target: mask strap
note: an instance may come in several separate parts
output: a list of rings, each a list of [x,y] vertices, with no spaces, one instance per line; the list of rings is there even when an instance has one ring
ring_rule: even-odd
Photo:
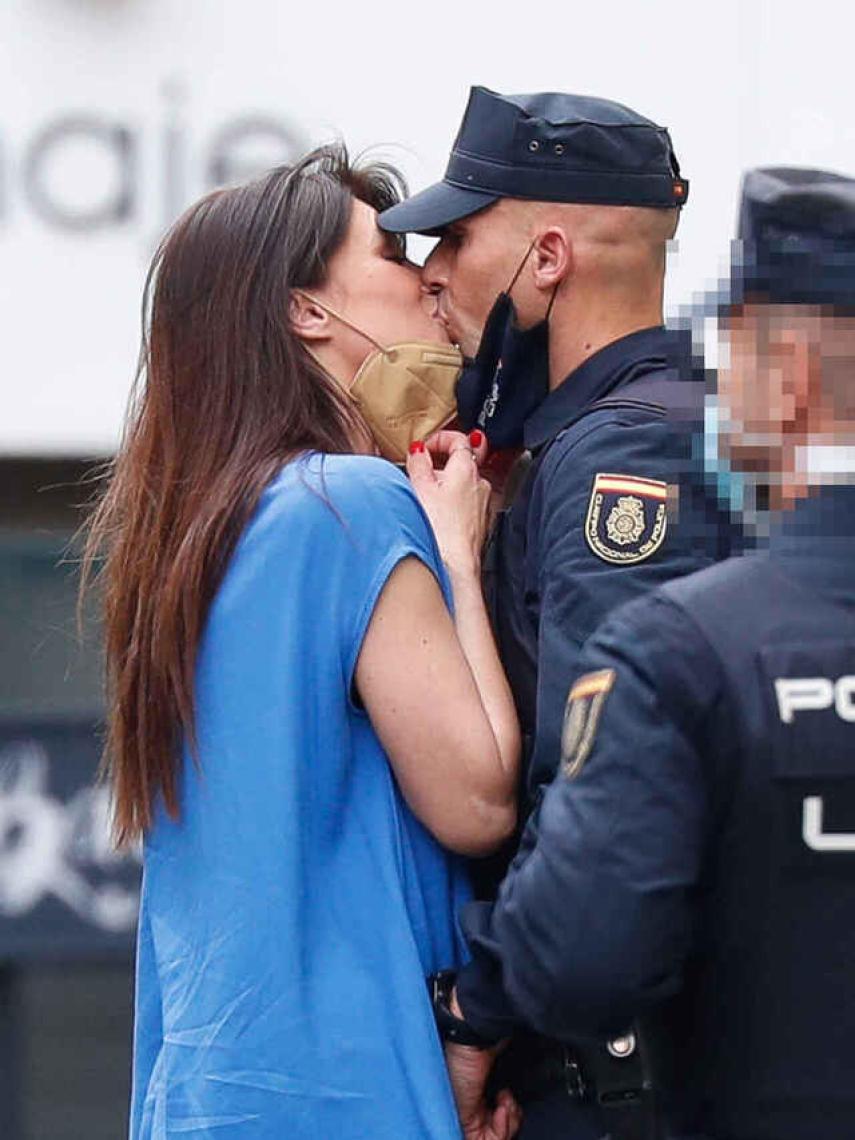
[[[557,282],[552,292],[546,312],[545,319],[548,322],[550,318],[559,288],[561,283]]]
[[[300,293],[304,298],[317,305],[329,315],[336,319],[360,336],[367,340],[379,351],[385,356],[389,355],[389,350],[382,345],[369,334],[332,308],[317,298],[301,289],[295,290]]]
[[[536,243],[536,237],[529,246],[522,260],[514,273],[508,286],[505,292],[510,294],[514,286],[519,278],[528,259]],[[553,290],[548,305],[545,316],[545,320],[549,321],[561,282],[557,282]]]
[[[520,276],[535,245],[537,239],[535,238],[528,247],[524,256],[514,273],[505,292],[509,295]]]

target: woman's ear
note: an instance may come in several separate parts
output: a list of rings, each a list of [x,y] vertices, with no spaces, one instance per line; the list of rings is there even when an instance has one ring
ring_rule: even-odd
[[[292,290],[289,308],[289,320],[293,333],[302,340],[317,343],[327,341],[331,338],[330,316],[320,304],[309,295],[298,290]]]
[[[532,251],[532,269],[534,283],[538,289],[550,290],[554,289],[573,272],[573,248],[564,230],[558,226],[551,226],[540,234],[535,241]]]

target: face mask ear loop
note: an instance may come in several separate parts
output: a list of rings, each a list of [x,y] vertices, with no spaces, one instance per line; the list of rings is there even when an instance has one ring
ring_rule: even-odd
[[[302,290],[295,290],[306,299],[319,307],[328,314],[343,324],[354,332],[370,342],[373,346],[385,356],[389,356],[389,350],[381,344],[367,332],[357,326],[334,309],[318,299]]]
[[[551,315],[559,288],[561,283],[557,282],[552,292],[546,312],[545,319],[548,323]]]
[[[516,270],[505,292],[509,295],[520,276],[538,239],[534,238],[529,246],[522,260]],[[548,322],[550,318],[561,282],[557,282],[551,294],[545,316],[545,320]]]
[[[505,292],[509,295],[520,276],[536,243],[537,239],[535,237],[531,242],[523,258],[514,273]]]

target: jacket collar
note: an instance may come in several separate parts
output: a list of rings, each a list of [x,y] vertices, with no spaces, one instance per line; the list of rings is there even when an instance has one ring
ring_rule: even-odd
[[[642,374],[667,367],[673,352],[670,334],[664,326],[656,326],[631,333],[605,346],[577,367],[557,388],[552,391],[529,417],[524,426],[524,444],[530,450],[535,450],[552,439],[591,404],[611,394]]]
[[[855,603],[855,581],[852,576],[855,563],[855,484],[825,485],[814,489],[810,496],[801,500],[778,520],[770,537],[769,549],[771,557],[780,561],[782,568],[819,590],[851,604]]]

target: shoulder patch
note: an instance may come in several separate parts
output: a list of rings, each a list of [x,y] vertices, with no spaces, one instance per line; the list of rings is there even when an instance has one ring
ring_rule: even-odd
[[[562,733],[561,773],[568,779],[575,779],[579,774],[591,750],[604,703],[613,686],[616,674],[614,669],[605,669],[582,675],[570,689],[565,710]]]
[[[628,475],[597,473],[593,483],[585,525],[586,540],[593,553],[606,562],[618,564],[633,564],[647,559],[661,547],[667,531],[667,483],[660,481]]]

